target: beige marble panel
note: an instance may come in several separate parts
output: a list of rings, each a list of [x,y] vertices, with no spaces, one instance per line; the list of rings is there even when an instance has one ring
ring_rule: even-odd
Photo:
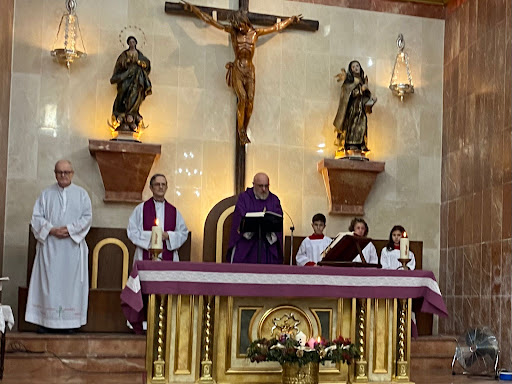
[[[206,52],[203,46],[194,44],[192,42],[189,44],[180,44],[179,63],[178,75],[179,77],[179,83],[180,87],[200,88],[204,88],[205,82],[205,72]]]
[[[301,220],[302,216],[303,201],[303,197],[299,190],[298,192],[291,191],[281,191],[278,195],[284,212],[283,225],[283,231],[285,236],[290,236],[292,223],[295,228],[294,232],[294,236],[301,234],[306,235],[308,232],[307,224]]]
[[[276,48],[268,48],[264,45],[259,45],[256,51],[253,63],[254,62],[256,73],[256,93],[262,97],[269,95],[281,95],[281,58],[282,56],[280,47]]]
[[[178,94],[178,87],[153,85],[153,94],[146,99],[140,111],[144,118],[144,122],[148,127],[144,132],[141,138],[142,141],[160,143],[172,141],[178,136],[177,116]]]
[[[221,89],[219,90],[206,90],[205,95],[204,131],[204,139],[210,141],[224,141],[233,142],[232,146],[234,146],[236,127],[236,96],[228,89]]]
[[[439,202],[441,194],[441,187],[439,182],[439,178],[441,173],[441,161],[440,157],[422,156],[419,159],[419,193],[418,200],[422,202],[434,203]]]
[[[165,35],[155,35],[153,40],[154,44],[153,54],[150,58],[152,68],[150,76],[153,86],[157,85],[178,86],[178,79],[180,67],[180,50],[178,40],[171,30],[170,33]]]
[[[281,76],[281,96],[284,98],[291,98],[304,97],[306,93],[306,56],[303,52],[287,49],[283,49],[282,58],[282,67],[283,69],[280,74]]]
[[[37,136],[33,133],[37,132],[37,116],[40,87],[40,80],[39,76],[31,74],[13,73],[11,80],[11,108],[9,128],[8,165],[8,170],[7,175],[8,179],[36,179],[37,167]]]
[[[418,97],[422,102],[422,103],[430,106],[433,108],[442,108],[443,98],[439,95],[442,95],[443,87],[442,78],[443,80],[443,69],[442,65],[436,64],[421,64],[421,76],[415,80],[415,91]]]
[[[302,153],[298,153],[298,147],[287,147],[281,146],[279,154],[279,193],[286,193],[290,195],[296,195],[303,196],[303,177],[302,177],[304,168],[303,155]]]
[[[261,95],[259,92],[259,88],[257,88],[256,93],[253,113],[249,125],[249,130],[248,134],[251,141],[260,144],[276,144],[279,138],[280,124],[280,102],[281,98],[279,96]]]
[[[184,188],[176,188],[176,192],[175,205],[183,216],[185,220],[187,227],[192,234],[192,248],[191,257],[192,261],[200,261],[199,256],[202,252],[202,238],[204,219],[202,219],[201,210],[202,202],[201,189],[189,187]]]
[[[328,54],[320,53],[308,53],[306,56],[306,94],[309,99],[320,100],[329,100],[330,94],[330,79],[329,56]]]
[[[234,58],[233,52],[230,46],[228,46],[226,37],[226,45],[214,45],[205,47],[206,56],[205,79],[205,89],[221,91],[232,94],[234,98],[235,96],[234,92],[228,86],[226,82],[226,69],[225,67],[226,63],[231,62]]]
[[[397,156],[397,173],[400,177],[396,184],[396,197],[398,201],[412,202],[416,202],[419,192],[419,158],[414,156]]]
[[[203,141],[187,140],[181,140],[177,142],[176,159],[176,188],[201,188],[202,184],[203,166]]]
[[[335,148],[333,144],[335,138],[334,127],[332,123],[334,116],[329,102],[310,100],[306,99],[304,104],[305,122],[305,147],[322,148],[326,149],[325,153],[331,152],[334,157]]]
[[[95,124],[90,126],[90,131],[89,133],[91,138],[108,140],[112,137],[110,128],[108,124],[111,118],[113,105],[117,94],[115,86],[111,85],[108,81],[104,81],[104,79],[99,79],[96,84],[96,93]],[[144,116],[145,120],[150,120],[150,116]]]
[[[235,153],[234,143],[228,142],[210,142],[203,145],[203,158],[208,160],[203,162],[203,191],[211,191],[216,197],[218,202],[223,198],[233,194],[233,188]]]
[[[43,20],[40,16],[43,12],[44,6],[44,1],[34,2],[29,0],[15,1],[14,18],[14,38],[12,62],[12,68],[13,72],[17,72],[39,74],[41,70],[42,40]],[[57,32],[58,23],[51,28]]]
[[[440,144],[442,140],[442,116],[439,115],[438,110],[430,107],[426,107],[420,111],[420,155],[425,156],[433,156],[440,159],[442,147]]]
[[[377,50],[378,46],[377,39],[372,37],[379,34],[378,29],[375,28],[382,14],[376,12],[364,11],[358,11],[353,14],[353,26],[354,30],[353,32],[354,40],[351,49],[352,54],[357,57],[364,57]],[[366,37],[360,38],[362,36]]]
[[[279,141],[281,145],[289,145],[303,147],[304,143],[305,120],[304,117],[304,99],[300,98],[282,98],[281,101],[280,128],[280,134]]]
[[[247,149],[246,160],[247,158],[246,179],[246,187],[252,187],[253,176],[258,172],[264,172],[269,176],[270,182],[270,190],[275,191],[279,190],[279,146],[275,145],[250,144]]]
[[[319,21],[319,30],[312,34],[308,34],[306,41],[306,47],[305,45],[306,52],[313,53],[329,53],[330,47],[330,36],[332,27],[331,26],[330,12],[332,11],[332,7],[314,5],[312,4],[305,5],[303,14],[305,18]]]
[[[325,153],[321,152],[321,149],[313,149],[307,148],[304,152],[304,169],[303,192],[303,196],[325,196],[325,188],[323,178],[320,172],[317,171],[317,163],[321,160],[327,157]]]
[[[205,96],[204,89],[180,87],[178,93],[177,125],[178,127],[178,136],[184,138],[191,138],[200,139],[203,137],[204,127],[204,118]]]
[[[354,19],[351,10],[337,7],[332,7],[330,10],[330,25],[331,27],[329,36],[330,42],[330,55],[345,55],[353,53],[352,47],[356,44],[354,32]]]
[[[445,29],[443,20],[423,19],[422,22],[422,61],[427,64],[436,64],[443,63],[444,57],[444,48],[444,35]]]

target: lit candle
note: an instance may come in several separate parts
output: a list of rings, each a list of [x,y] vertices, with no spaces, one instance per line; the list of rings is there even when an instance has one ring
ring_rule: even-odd
[[[150,249],[154,249],[159,250],[157,249],[162,249],[163,243],[162,238],[162,234],[163,234],[162,229],[159,225],[159,221],[156,218],[155,223],[155,224],[152,228],[151,240],[150,245]]]
[[[400,258],[403,259],[408,259],[409,257],[409,237],[408,239],[407,234],[404,230],[402,237],[400,239]]]

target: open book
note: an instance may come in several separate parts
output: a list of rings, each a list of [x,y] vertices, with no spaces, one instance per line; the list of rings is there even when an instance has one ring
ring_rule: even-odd
[[[269,211],[261,211],[257,212],[247,212],[245,215],[245,217],[249,217],[262,218],[266,216],[267,215],[271,215],[282,218],[282,215]]]
[[[240,233],[251,232],[257,232],[261,230],[262,233],[269,233],[273,232],[278,233],[282,232],[283,218],[280,214],[268,211],[264,212],[249,212],[242,218],[239,229]]]

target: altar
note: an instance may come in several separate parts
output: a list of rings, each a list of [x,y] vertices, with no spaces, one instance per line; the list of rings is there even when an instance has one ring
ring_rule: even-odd
[[[353,382],[395,382],[410,383],[411,309],[447,316],[447,312],[437,283],[431,271],[397,271],[370,269],[319,267],[304,268],[292,266],[198,263],[180,263],[143,261],[137,262],[121,295],[124,313],[129,320],[141,319],[144,308],[142,295],[148,295],[147,312],[148,325],[146,359],[146,383],[279,383],[281,368],[277,363],[251,363],[246,357],[246,349],[252,340],[263,337],[270,338],[283,329],[301,330],[309,337],[335,338],[340,335],[350,338],[357,347],[361,357],[352,366],[328,364],[320,367],[320,383],[346,382],[348,377]]]

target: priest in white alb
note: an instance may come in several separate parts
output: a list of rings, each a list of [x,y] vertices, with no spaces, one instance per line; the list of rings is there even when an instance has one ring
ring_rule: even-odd
[[[134,262],[138,260],[151,260],[149,250],[151,239],[152,227],[158,225],[162,227],[162,253],[158,256],[160,260],[171,261],[179,261],[178,249],[184,244],[188,236],[188,231],[183,218],[179,211],[172,205],[165,200],[165,194],[168,188],[166,177],[161,174],[154,174],[150,180],[150,189],[153,194],[152,198],[138,205],[134,210],[129,219],[127,230],[128,237],[136,247],[134,258]]]
[[[37,241],[35,258],[29,288],[25,320],[40,326],[38,332],[49,332],[53,330],[70,331],[86,324],[88,303],[88,249],[85,238],[92,224],[92,211],[90,198],[84,189],[72,183],[73,171],[72,164],[67,160],[59,160],[55,165],[54,171],[57,183],[44,190],[35,203],[31,223],[33,233]]]

